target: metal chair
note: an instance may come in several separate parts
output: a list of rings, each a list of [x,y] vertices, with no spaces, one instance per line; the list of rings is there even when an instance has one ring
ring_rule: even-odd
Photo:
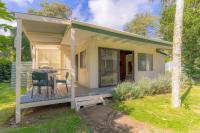
[[[67,81],[69,76],[69,72],[66,72],[65,76],[65,80],[56,80],[56,83],[62,83],[66,84],[66,87],[68,93],[68,88]]]
[[[33,84],[31,97],[32,99],[33,95],[34,87],[37,87],[40,95],[41,93],[41,87],[43,86],[47,87],[47,94],[50,94],[48,93],[48,89],[49,85],[51,87],[53,87],[53,83],[51,79],[50,81],[48,78],[48,73],[44,72],[33,72],[32,75],[32,86]]]

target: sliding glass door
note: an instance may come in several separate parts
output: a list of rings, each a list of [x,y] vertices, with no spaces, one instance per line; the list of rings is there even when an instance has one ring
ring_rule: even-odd
[[[104,86],[115,85],[118,83],[119,71],[118,72],[119,67],[119,63],[118,59],[119,55],[119,51],[117,50],[102,48],[100,48],[99,51],[99,78],[100,86]]]

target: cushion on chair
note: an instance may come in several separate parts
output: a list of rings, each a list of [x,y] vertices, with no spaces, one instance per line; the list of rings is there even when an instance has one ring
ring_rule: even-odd
[[[56,83],[66,83],[66,80],[56,80]]]
[[[39,81],[35,81],[33,82],[33,86],[46,86],[47,85],[47,81],[43,80]]]

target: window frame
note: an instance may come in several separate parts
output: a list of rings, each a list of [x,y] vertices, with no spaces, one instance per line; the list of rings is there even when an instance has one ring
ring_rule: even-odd
[[[80,64],[79,62],[80,66],[80,69],[82,69],[86,68],[87,64],[86,66],[86,50],[84,50],[80,52]],[[84,58],[84,59],[83,60],[83,58]]]

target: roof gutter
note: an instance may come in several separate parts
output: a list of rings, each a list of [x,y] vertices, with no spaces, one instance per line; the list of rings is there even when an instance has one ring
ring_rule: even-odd
[[[166,56],[170,56],[170,54],[164,52],[160,49],[156,49],[156,52]]]

